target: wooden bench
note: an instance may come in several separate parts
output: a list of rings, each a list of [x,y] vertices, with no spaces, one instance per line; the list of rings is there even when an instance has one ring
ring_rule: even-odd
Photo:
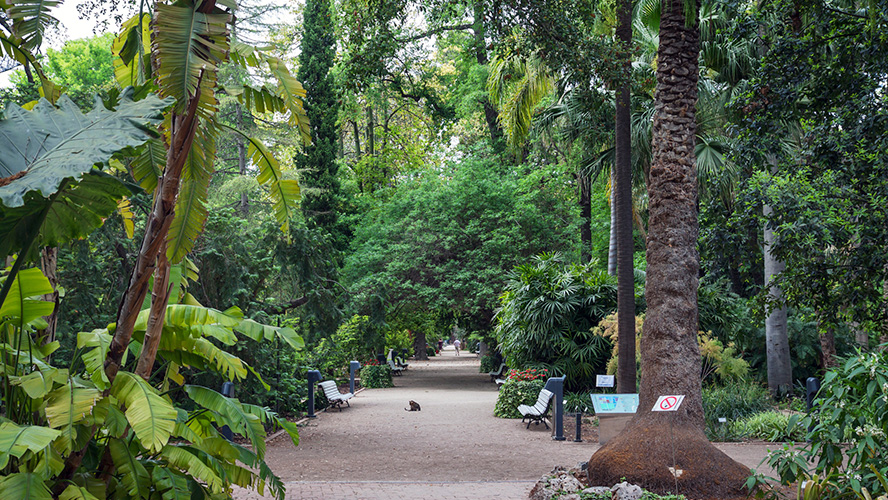
[[[526,429],[529,428],[530,423],[534,423],[538,425],[542,421],[548,430],[549,427],[545,420],[548,418],[548,409],[554,393],[545,389],[541,389],[537,402],[532,406],[521,404],[516,409],[523,415],[522,424],[526,419],[527,423]]]
[[[504,373],[509,369],[505,363],[501,363],[498,369],[488,372],[488,376],[489,374],[492,382],[499,378],[503,378]]]
[[[331,407],[337,408],[341,411],[341,405],[343,402],[350,407],[348,400],[355,396],[351,393],[340,393],[338,388],[335,382],[331,380],[328,380],[317,383],[324,391],[325,395],[329,402]]]

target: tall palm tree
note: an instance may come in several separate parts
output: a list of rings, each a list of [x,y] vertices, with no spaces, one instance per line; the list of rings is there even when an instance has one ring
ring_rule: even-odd
[[[621,478],[655,491],[679,490],[687,496],[730,498],[741,495],[749,471],[710,444],[704,433],[699,349],[697,343],[697,292],[699,265],[697,250],[697,176],[695,160],[696,110],[698,76],[699,26],[696,17],[697,3],[684,4],[681,0],[664,0],[660,25],[660,41],[657,64],[656,112],[653,124],[653,155],[649,186],[649,226],[647,242],[647,275],[646,296],[648,307],[641,347],[643,372],[638,412],[623,432],[600,449],[589,461],[588,477],[593,484],[615,484]],[[684,401],[675,412],[652,411],[659,397],[664,395],[684,395]]]

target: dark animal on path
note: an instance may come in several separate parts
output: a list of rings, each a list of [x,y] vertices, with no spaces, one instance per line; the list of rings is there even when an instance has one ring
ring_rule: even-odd
[[[411,400],[410,402],[409,400],[409,409],[405,407],[405,411],[421,411],[421,409],[420,405],[416,402]]]

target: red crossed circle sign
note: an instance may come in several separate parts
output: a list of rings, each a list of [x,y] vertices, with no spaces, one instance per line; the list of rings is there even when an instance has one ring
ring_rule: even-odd
[[[666,411],[670,410],[675,406],[679,399],[675,396],[667,396],[660,401],[659,406],[661,410]]]

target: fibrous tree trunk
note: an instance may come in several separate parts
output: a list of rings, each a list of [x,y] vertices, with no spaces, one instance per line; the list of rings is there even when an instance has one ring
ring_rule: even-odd
[[[614,177],[615,183],[612,189],[615,194],[613,211],[616,221],[618,300],[618,349],[617,390],[621,393],[633,393],[637,391],[636,347],[632,220],[631,151],[630,67],[629,50],[632,39],[632,29],[631,25],[632,5],[631,0],[620,0],[617,5],[617,24],[616,34],[623,60],[622,69],[622,78],[616,91],[615,110],[615,150]]]
[[[615,180],[616,172],[613,168],[610,174],[610,193],[609,197],[610,207],[610,226],[609,237],[608,258],[607,267],[609,275],[616,276],[617,272],[617,232],[616,209],[615,191],[616,179]]]
[[[591,245],[592,238],[591,235],[591,181],[589,177],[586,173],[579,171],[576,176],[577,179],[580,210],[581,216],[580,239],[581,243],[581,260],[584,264],[589,262],[592,258]]]
[[[699,43],[699,31],[696,21],[686,24],[682,0],[663,0],[653,130],[653,157],[649,188],[649,226],[647,238],[647,272],[646,295],[648,306],[641,343],[642,377],[638,411],[622,433],[610,441],[590,458],[588,473],[591,484],[609,486],[625,480],[659,493],[670,491],[694,498],[735,498],[744,496],[743,485],[750,472],[708,442],[704,430],[700,373],[701,361],[697,340],[697,291],[699,266],[696,242],[698,233],[697,210],[697,184],[694,152]],[[658,397],[663,395],[685,395],[684,403],[674,412],[651,412]],[[680,474],[670,473],[670,467],[681,470]]]

